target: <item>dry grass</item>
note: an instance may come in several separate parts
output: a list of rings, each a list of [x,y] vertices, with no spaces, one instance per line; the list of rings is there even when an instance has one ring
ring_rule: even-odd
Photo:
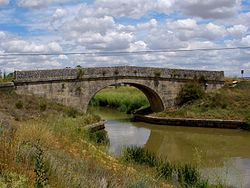
[[[155,116],[168,117],[176,117],[197,118],[208,118],[231,119],[240,119],[245,120],[250,118],[250,81],[241,81],[234,87],[232,87],[232,80],[227,80],[225,85],[222,89],[206,94],[203,98],[187,104],[175,109],[170,109],[160,113],[154,114]]]
[[[88,138],[87,133],[84,127],[88,124],[96,122],[101,119],[90,114],[76,113],[74,117],[68,115],[68,108],[31,96],[19,96],[12,92],[0,92],[0,113],[2,118],[9,122],[11,122],[9,126],[3,126],[1,130],[6,130],[10,127],[13,132],[6,132],[2,131],[0,136],[1,140],[0,151],[1,156],[0,160],[1,164],[0,185],[7,185],[10,180],[12,188],[16,184],[20,187],[34,187],[37,183],[37,175],[34,171],[39,172],[43,177],[39,180],[48,179],[47,186],[59,188],[64,187],[101,187],[107,185],[110,187],[164,187],[164,182],[157,182],[150,176],[141,171],[140,173],[130,166],[108,155],[106,151],[106,146],[92,143]],[[47,105],[46,109],[40,110],[41,101]],[[20,104],[16,105],[18,97]],[[42,151],[39,155],[38,157],[38,151]]]

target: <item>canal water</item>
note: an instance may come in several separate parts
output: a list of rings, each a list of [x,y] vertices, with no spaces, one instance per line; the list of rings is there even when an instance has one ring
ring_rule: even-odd
[[[102,118],[107,120],[105,127],[110,140],[109,151],[112,155],[118,156],[122,154],[122,149],[127,146],[138,146],[143,147],[172,162],[179,163],[191,163],[199,166],[203,176],[207,177],[212,182],[220,182],[233,187],[246,188],[250,188],[250,132],[239,130],[202,128],[166,126],[131,121],[131,116],[112,109],[98,107],[100,108],[91,108],[90,111],[101,116]]]

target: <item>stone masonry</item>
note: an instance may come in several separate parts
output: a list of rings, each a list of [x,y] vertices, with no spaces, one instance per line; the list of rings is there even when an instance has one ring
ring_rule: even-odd
[[[177,95],[181,86],[186,83],[198,80],[205,84],[203,85],[208,91],[222,87],[224,83],[224,71],[211,71],[189,70],[145,67],[138,67],[122,66],[120,67],[107,67],[67,69],[47,70],[25,71],[18,71],[14,73],[16,78],[14,82],[17,92],[21,94],[33,94],[50,99],[68,106],[76,107],[82,111],[86,111],[91,98],[100,90],[108,86],[119,84],[127,84],[135,87],[142,91],[147,97],[150,103],[152,111],[158,112],[175,105]]]

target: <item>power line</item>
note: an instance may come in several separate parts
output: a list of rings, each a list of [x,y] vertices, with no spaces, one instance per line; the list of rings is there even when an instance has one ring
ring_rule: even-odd
[[[0,54],[0,57],[19,56],[50,56],[69,55],[76,55],[95,56],[115,56],[134,55],[142,55],[156,53],[163,53],[182,52],[186,52],[205,51],[218,51],[237,50],[243,50],[250,49],[250,46],[241,46],[237,47],[232,47],[212,48],[205,48],[185,49],[163,49],[153,50],[133,51],[109,51],[89,52],[62,52],[54,53],[56,52],[50,53],[35,53],[31,52],[23,53],[4,53]]]

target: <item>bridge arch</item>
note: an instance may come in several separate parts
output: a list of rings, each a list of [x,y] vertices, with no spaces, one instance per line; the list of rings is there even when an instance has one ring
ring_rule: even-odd
[[[152,88],[148,86],[144,85],[140,83],[124,81],[120,81],[122,82],[111,83],[103,85],[97,88],[89,93],[89,96],[86,102],[87,102],[87,106],[88,106],[92,98],[100,91],[105,88],[109,86],[112,86],[122,84],[128,85],[136,88],[140,90],[147,98],[149,102],[150,106],[152,112],[159,112],[164,110],[164,105],[162,97]]]

